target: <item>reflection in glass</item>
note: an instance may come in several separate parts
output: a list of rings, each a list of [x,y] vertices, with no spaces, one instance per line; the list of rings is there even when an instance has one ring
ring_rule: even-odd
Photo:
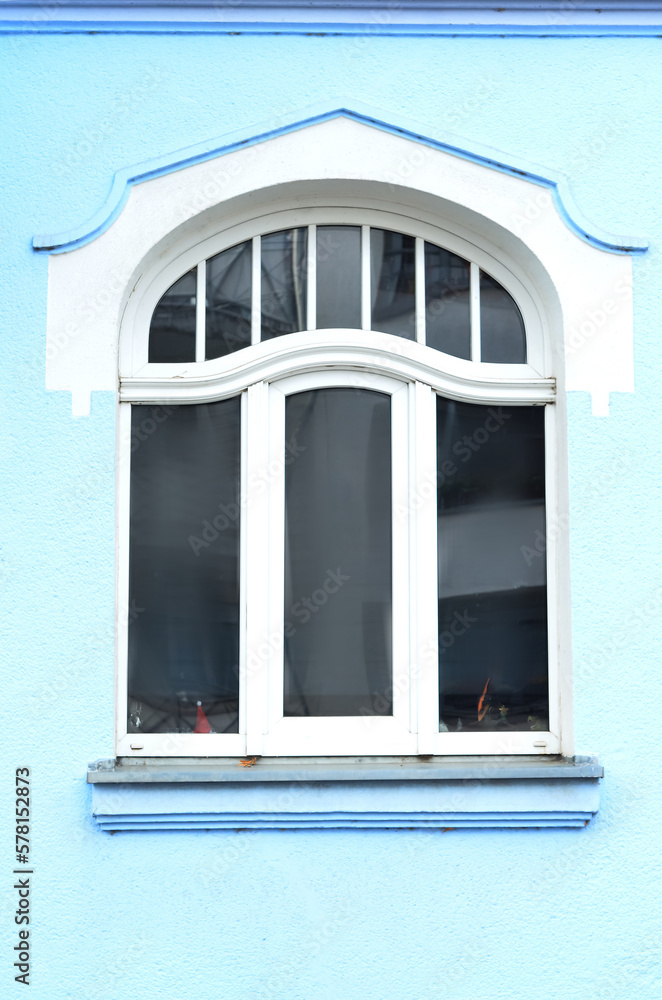
[[[469,359],[471,347],[470,304],[470,267],[469,262],[447,250],[425,242],[425,307],[426,345],[459,358]]]
[[[226,355],[251,344],[251,290],[252,242],[248,241],[217,254],[206,262],[206,358],[211,359]]]
[[[232,732],[238,732],[239,509],[240,401],[236,398],[199,405],[163,406],[136,405],[132,409],[133,450],[131,468],[129,634],[129,732]]]
[[[361,227],[339,226],[318,226],[316,255],[317,265],[317,329],[334,328],[361,329]]]
[[[263,340],[306,329],[307,275],[307,228],[298,228],[269,234],[261,237],[261,335]]]
[[[440,730],[477,731],[548,730],[547,635],[544,482],[544,408],[487,406],[462,403],[437,397],[438,469],[438,546]]]
[[[381,229],[370,229],[371,261],[372,315],[371,329],[415,340],[415,237]]]
[[[482,362],[507,363],[526,363],[526,338],[523,320],[519,309],[511,295],[494,279],[481,270],[480,275],[481,354]]]
[[[286,440],[297,444],[296,456],[286,468],[285,601],[284,605],[285,671],[284,711],[286,716],[354,716],[392,713],[391,627],[391,457],[390,396],[382,393],[354,388],[323,388],[288,396],[286,403]]]
[[[151,319],[149,338],[148,361],[152,363],[166,363],[195,361],[196,345],[196,269],[193,268],[174,283],[159,300]]]

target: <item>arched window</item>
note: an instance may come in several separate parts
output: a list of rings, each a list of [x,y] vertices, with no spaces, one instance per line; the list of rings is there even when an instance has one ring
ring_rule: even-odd
[[[554,753],[560,751],[554,557],[545,553],[546,508],[555,503],[553,381],[549,374],[543,321],[534,296],[504,261],[458,234],[401,214],[335,207],[288,210],[244,222],[178,251],[143,281],[131,309],[132,337],[125,351],[121,404],[124,438],[131,441],[130,479],[121,489],[120,518],[131,552],[120,560],[120,593],[132,613],[122,638],[118,753],[152,755],[353,755]]]

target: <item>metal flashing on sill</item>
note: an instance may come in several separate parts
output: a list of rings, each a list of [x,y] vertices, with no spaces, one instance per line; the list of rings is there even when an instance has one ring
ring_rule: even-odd
[[[87,779],[89,784],[252,783],[278,782],[299,783],[375,781],[388,782],[411,781],[478,781],[601,778],[605,772],[595,756],[513,756],[490,757],[345,757],[317,759],[304,757],[288,758],[257,758],[250,764],[241,763],[251,758],[122,758],[98,760],[88,765]]]
[[[97,761],[88,769],[93,815],[100,828],[108,832],[198,830],[219,831],[366,829],[446,830],[490,828],[584,828],[599,809],[599,780],[604,772],[595,757],[538,757],[462,758],[338,758],[319,760],[304,758],[245,758],[243,767],[239,758],[168,760],[150,758]]]

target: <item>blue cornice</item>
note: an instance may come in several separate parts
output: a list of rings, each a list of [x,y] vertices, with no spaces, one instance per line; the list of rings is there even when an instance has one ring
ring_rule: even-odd
[[[582,37],[659,35],[662,31],[662,2],[601,0],[598,7],[593,0],[575,0],[565,3],[536,0],[513,0],[496,5],[493,0],[0,0],[0,33],[200,33],[229,34],[315,34],[427,36],[466,35],[496,37]]]
[[[298,120],[275,119],[269,123],[251,127],[135,166],[121,169],[115,174],[109,195],[100,210],[87,222],[68,231],[55,234],[38,235],[33,238],[33,249],[40,252],[59,253],[76,249],[94,240],[109,228],[122,211],[132,187],[146,181],[306,127],[342,117],[397,135],[507,174],[525,179],[549,191],[560,215],[568,227],[578,236],[599,249],[617,253],[642,253],[648,248],[648,242],[641,236],[616,236],[599,230],[584,220],[574,204],[565,176],[521,161],[516,164],[509,162],[495,150],[482,146],[467,147],[462,140],[450,136],[442,140],[425,135],[426,126],[410,121],[405,125],[397,126],[388,122],[383,112],[360,105],[353,108],[311,108]]]

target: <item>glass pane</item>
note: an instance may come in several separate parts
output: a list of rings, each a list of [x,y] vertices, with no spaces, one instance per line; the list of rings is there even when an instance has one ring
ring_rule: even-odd
[[[286,434],[292,458],[286,470],[286,499],[284,645],[285,679],[284,711],[286,716],[344,716],[392,714],[391,627],[391,457],[390,396],[365,389],[325,388],[292,395],[286,400]]]
[[[440,729],[480,731],[544,730],[548,729],[547,632],[544,485],[544,407],[490,407],[437,399],[438,460],[438,544]]]
[[[248,241],[220,253],[206,262],[206,358],[211,359],[226,355],[251,344],[251,299],[252,243]]]
[[[337,226],[318,226],[317,231],[317,320],[316,325],[318,329],[331,328],[342,328],[361,329],[361,227]]]
[[[519,309],[511,295],[494,279],[481,270],[480,275],[481,354],[482,362],[505,363],[526,363],[526,338],[523,320]]]
[[[238,397],[218,402],[186,406],[133,406],[132,418],[130,594],[129,601],[129,732],[238,732],[239,507],[240,401]]]
[[[264,340],[281,335],[306,329],[307,321],[306,307],[307,297],[307,228],[299,228],[269,234],[261,237],[261,306],[262,316],[261,335]]]
[[[150,326],[148,362],[162,362],[166,363],[195,361],[196,345],[196,269],[194,268],[175,282],[161,298],[153,313]]]
[[[386,332],[415,341],[415,237],[379,229],[371,229],[371,261],[372,317],[371,328],[376,331]]]
[[[469,262],[445,249],[425,242],[425,251],[426,345],[459,358],[470,359],[471,340],[469,283],[470,279],[470,267]]]

